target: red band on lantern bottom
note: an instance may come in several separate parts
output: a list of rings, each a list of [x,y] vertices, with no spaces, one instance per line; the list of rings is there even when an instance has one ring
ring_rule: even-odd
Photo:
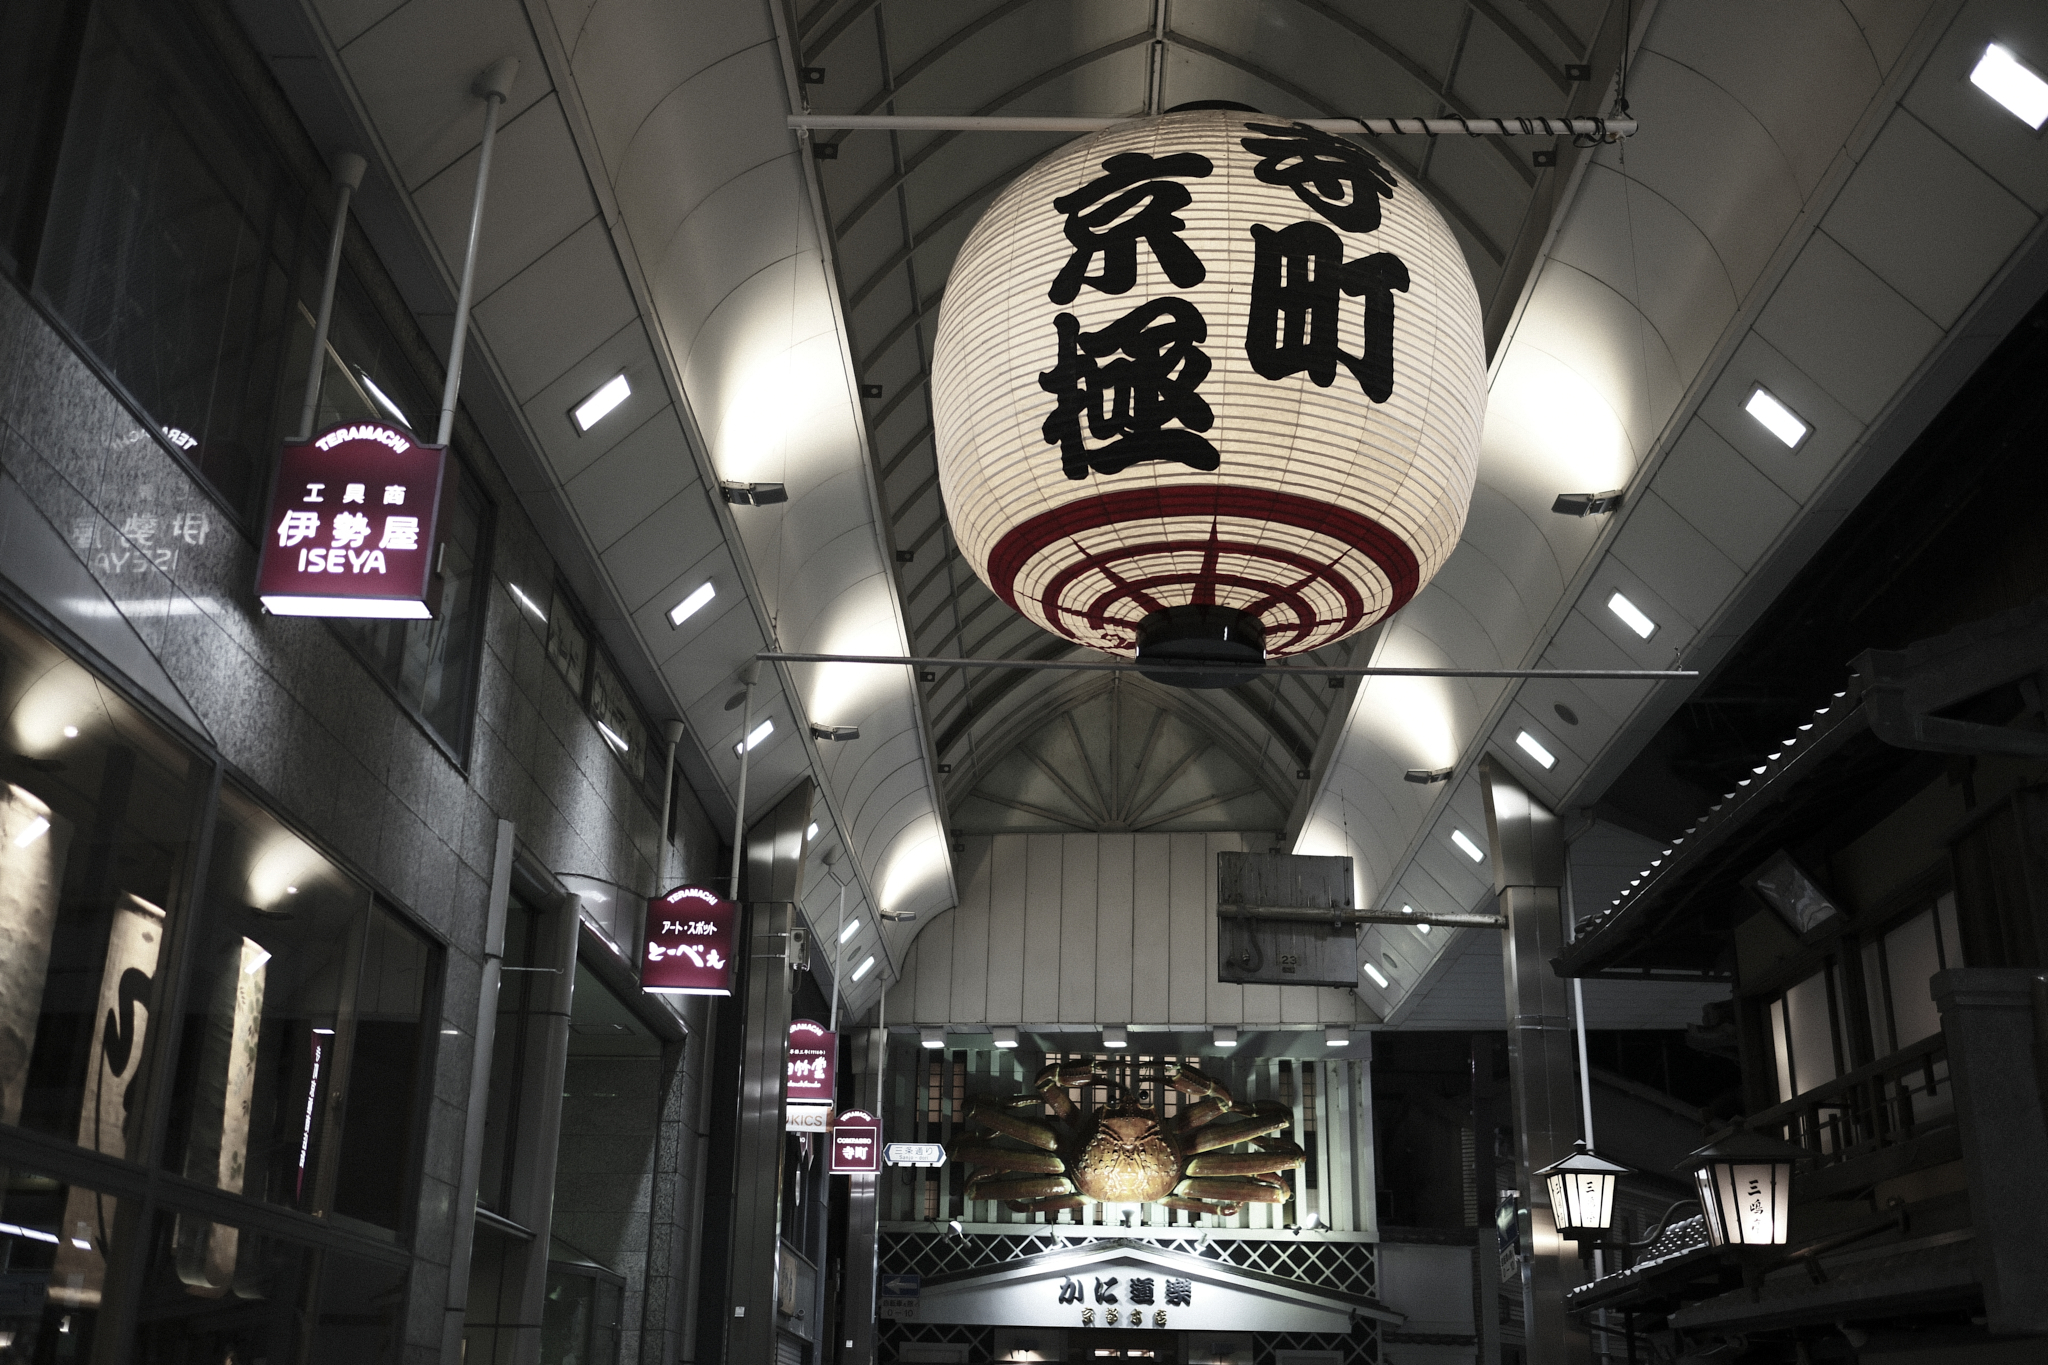
[[[1389,601],[1382,616],[1401,609],[1420,587],[1420,568],[1412,549],[1393,532],[1373,519],[1347,509],[1282,492],[1214,484],[1125,489],[1070,503],[1033,517],[1004,533],[989,558],[990,585],[1013,608],[1018,607],[1016,579],[1033,559],[1057,543],[1103,527],[1170,518],[1266,522],[1288,526],[1350,546],[1378,568],[1388,583]],[[1333,627],[1324,644],[1364,625],[1365,600],[1347,576],[1296,551],[1263,549],[1235,539],[1223,543],[1213,529],[1209,546],[1233,558],[1255,557],[1292,572],[1256,584],[1236,575],[1229,585],[1259,590],[1268,604],[1294,606],[1295,621],[1271,623],[1270,652],[1291,653],[1320,628]],[[1133,581],[1120,579],[1108,565],[1152,554],[1184,552],[1199,546],[1182,535],[1146,544],[1124,543],[1097,553],[1075,543],[1076,562],[1062,565],[1039,605],[1056,629],[1065,617],[1082,616],[1096,626],[1113,624],[1104,618],[1112,599],[1129,601],[1142,612],[1159,604],[1152,589],[1183,585],[1200,590],[1220,585],[1211,559],[1207,574],[1174,581],[1152,575]],[[1318,577],[1333,585],[1345,601],[1344,617],[1334,622],[1308,616],[1303,590]],[[1066,587],[1092,570],[1110,577],[1117,589],[1096,603],[1070,607],[1057,600]]]

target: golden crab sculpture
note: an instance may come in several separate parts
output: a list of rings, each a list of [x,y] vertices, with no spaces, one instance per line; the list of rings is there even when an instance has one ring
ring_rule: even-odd
[[[1111,1077],[1099,1062],[1048,1063],[1037,1075],[1033,1093],[997,1099],[970,1097],[968,1120],[1016,1141],[1021,1147],[957,1140],[951,1158],[973,1168],[964,1197],[1005,1201],[1014,1211],[1031,1212],[1083,1207],[1089,1200],[1110,1203],[1159,1202],[1174,1208],[1229,1216],[1247,1202],[1287,1203],[1292,1194],[1281,1174],[1304,1165],[1305,1155],[1295,1142],[1271,1136],[1288,1128],[1292,1115],[1283,1105],[1237,1105],[1226,1087],[1188,1064],[1167,1064],[1163,1081],[1196,1100],[1170,1122]],[[1112,1103],[1081,1118],[1067,1088],[1102,1085],[1112,1091]],[[1018,1111],[1044,1105],[1051,1117],[1034,1119]],[[1255,1144],[1257,1151],[1222,1151],[1244,1143]]]

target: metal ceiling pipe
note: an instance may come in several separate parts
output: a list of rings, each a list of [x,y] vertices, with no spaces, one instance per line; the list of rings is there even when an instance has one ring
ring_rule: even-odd
[[[472,299],[475,266],[499,109],[508,99],[519,61],[513,57],[501,58],[479,75],[471,90],[486,101],[486,111],[472,209],[459,288],[435,444],[446,447],[451,438],[463,364]]]
[[[1326,132],[1370,136],[1533,136],[1537,137],[1586,136],[1609,140],[1637,133],[1639,122],[1632,118],[1572,118],[1548,116],[1476,118],[1427,118],[1391,117],[1316,118],[1291,120]],[[793,130],[847,130],[1034,132],[1091,133],[1136,120],[1136,116],[1098,117],[812,114],[788,115],[787,124]]]
[[[1238,670],[1246,683],[1277,675],[1341,677],[1391,676],[1395,677],[1524,678],[1646,681],[1698,678],[1698,670],[1572,669],[1483,669],[1379,666],[1348,667],[1182,662],[1159,660],[1144,663],[1120,661],[1004,659],[762,651],[754,657],[761,662],[804,663],[848,663],[945,668],[986,668],[1034,671],[1076,671],[1160,673],[1179,669],[1202,675]]]
[[[337,193],[330,243],[314,330],[306,385],[296,439],[300,442],[310,441],[313,433],[333,305],[351,198],[360,185],[367,166],[365,158],[353,151],[344,151],[335,158],[332,180]]]
[[[1505,924],[1503,948],[1511,1087],[1513,1102],[1527,1356],[1530,1365],[1582,1365],[1590,1359],[1588,1334],[1565,1313],[1564,1292],[1581,1281],[1579,1260],[1556,1231],[1547,1199],[1540,1197],[1534,1171],[1568,1155],[1578,1135],[1577,1077],[1569,992],[1549,964],[1563,949],[1562,901],[1565,855],[1560,822],[1490,757],[1480,764],[1495,888]]]

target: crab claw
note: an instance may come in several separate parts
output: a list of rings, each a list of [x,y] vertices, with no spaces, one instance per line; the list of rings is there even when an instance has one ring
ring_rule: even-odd
[[[1168,1068],[1167,1083],[1184,1094],[1201,1099],[1213,1097],[1219,1101],[1225,1111],[1235,1108],[1235,1102],[1228,1088],[1191,1065],[1179,1064]]]

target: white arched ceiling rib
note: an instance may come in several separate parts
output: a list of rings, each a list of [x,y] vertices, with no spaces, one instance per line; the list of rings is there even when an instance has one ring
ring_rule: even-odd
[[[1984,40],[2016,22],[2013,7],[1993,4],[1784,5],[1663,0],[1633,65],[1628,92],[1644,131],[1592,160],[1493,373],[1479,487],[1463,541],[1443,573],[1387,629],[1376,661],[1474,666],[1653,667],[1715,660],[1741,629],[1728,615],[1747,582],[1769,586],[1797,564],[1769,565],[1767,551],[1788,543],[1801,512],[1840,515],[1826,500],[1870,423],[2036,220],[2021,212],[1980,238],[1955,307],[1930,321],[1835,241],[1856,231],[1839,210],[1865,170],[1875,182],[1887,137],[1911,140],[1922,125],[1894,108],[1935,50],[1958,54],[1926,79],[1957,83]],[[1490,892],[1489,869],[1454,848],[1453,829],[1485,845],[1476,759],[1491,751],[1554,807],[1591,796],[1684,694],[1683,684],[1530,682],[1511,686],[1371,679],[1361,690],[1336,761],[1297,843],[1302,852],[1347,852],[1356,857],[1363,903],[1428,910],[1469,910]],[[1465,932],[1381,924],[1361,936],[1361,954],[1390,984],[1361,977],[1360,994],[1393,1023],[1404,1017]],[[1737,410],[1751,383],[1769,375],[1818,427],[1796,458],[1749,442]],[[1898,318],[1897,339],[1808,334],[1805,354],[1789,359],[1767,337],[1792,338],[1800,314],[1846,315],[1858,290]],[[1555,493],[1628,487],[1629,505],[1607,525],[1549,514]],[[1621,589],[1661,624],[1648,642],[1619,627],[1603,605]],[[1459,780],[1431,789],[1402,783],[1402,768],[1447,765],[1456,756]],[[1511,744],[1525,727],[1559,758],[1552,771],[1537,770]],[[2004,213],[2004,191],[1957,168],[1955,184]]]
[[[767,9],[738,1],[670,7],[604,0],[585,5],[563,0],[554,11],[620,217],[615,234],[637,257],[652,298],[657,334],[673,358],[695,425],[720,480],[784,483],[788,502],[733,513],[748,570],[780,647],[799,652],[906,653],[909,644],[892,587],[844,337],[833,300],[798,145],[783,123],[790,109],[782,57]],[[839,834],[863,876],[851,893],[871,945],[879,928],[884,964],[848,990],[845,1005],[856,1014],[876,996],[914,927],[908,921],[877,924],[867,901],[926,919],[953,904],[951,864],[927,761],[915,682],[904,669],[803,664],[764,675],[757,715],[780,713],[777,736],[754,753],[756,792],[765,797],[809,767],[819,775],[828,797],[821,838]],[[815,743],[800,729],[810,721],[859,727],[858,741]],[[740,712],[730,711],[714,761],[731,770]]]

